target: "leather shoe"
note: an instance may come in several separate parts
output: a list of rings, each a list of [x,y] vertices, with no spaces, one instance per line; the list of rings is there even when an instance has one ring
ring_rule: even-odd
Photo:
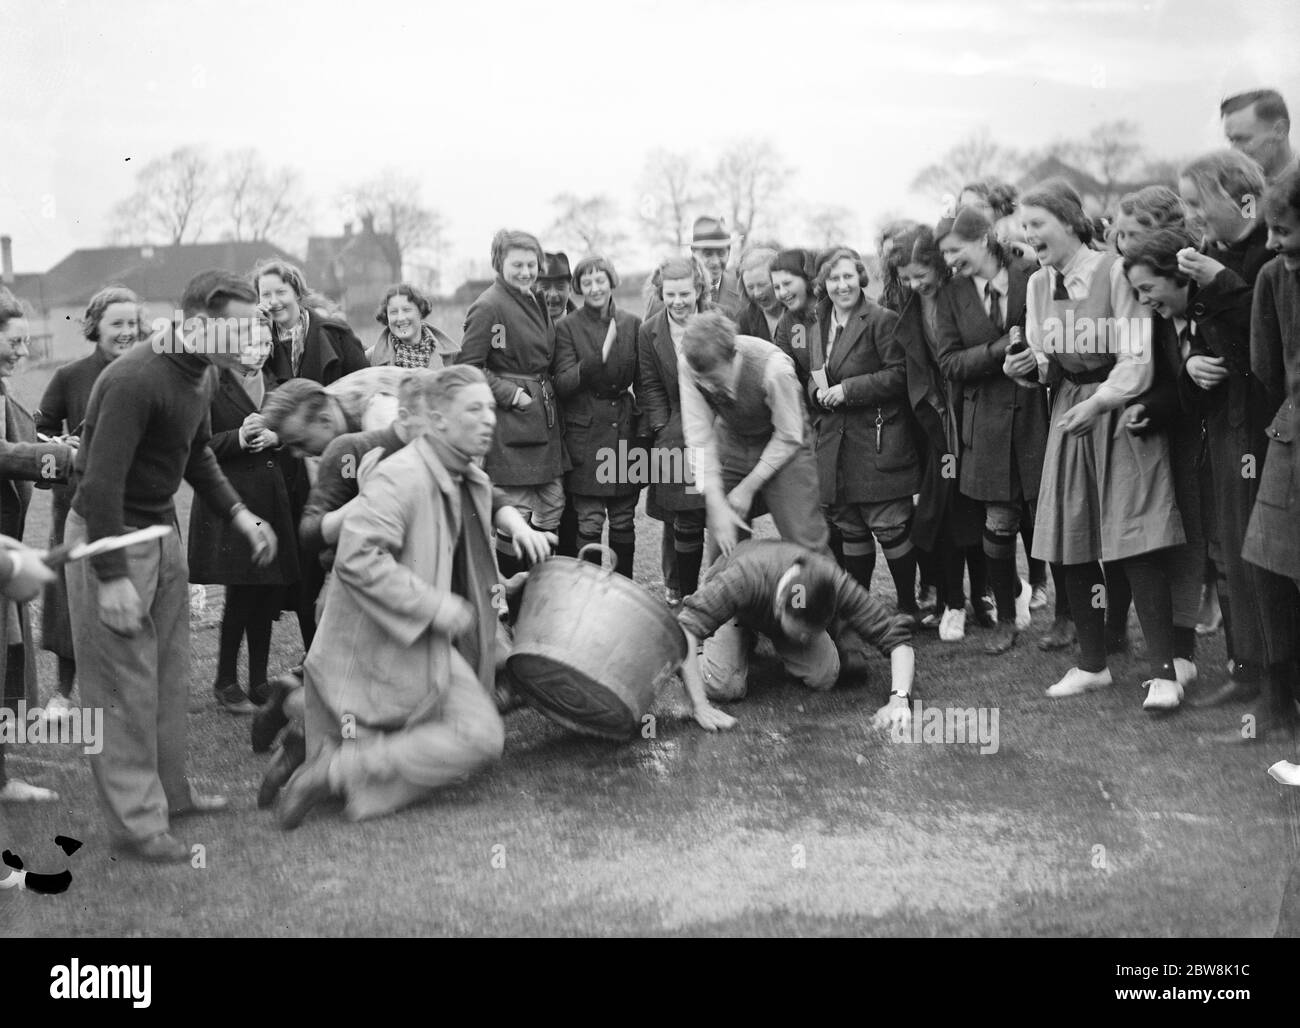
[[[269,751],[277,735],[288,724],[289,718],[284,708],[284,701],[291,692],[302,685],[302,680],[290,673],[276,677],[268,685],[268,698],[255,714],[251,725],[250,736],[253,753],[264,753]]]
[[[239,715],[252,714],[256,713],[257,709],[237,683],[213,689],[218,705],[226,712]]]
[[[1073,621],[1068,618],[1057,618],[1050,629],[1038,641],[1039,648],[1045,651],[1052,651],[1066,649],[1073,645],[1077,639],[1077,634]]]
[[[119,847],[124,854],[140,860],[152,863],[176,863],[190,861],[191,854],[190,847],[167,832],[162,832],[143,840],[135,840],[121,843]]]
[[[286,831],[296,829],[313,807],[329,798],[332,792],[329,782],[329,770],[332,759],[338,751],[338,745],[332,741],[326,741],[314,759],[301,765],[281,791],[276,810],[279,825]]]
[[[205,795],[197,793],[191,790],[190,804],[182,809],[170,811],[170,817],[175,818],[223,812],[229,808],[229,800],[223,795]]]
[[[1259,696],[1259,685],[1255,682],[1241,682],[1229,677],[1216,689],[1201,692],[1187,701],[1189,706],[1195,708],[1206,708],[1215,707],[1230,703],[1251,701]]]
[[[984,647],[986,654],[996,655],[1008,652],[1014,645],[1018,634],[1017,630],[1011,623],[998,622],[994,628]]]
[[[301,732],[292,731],[286,734],[281,747],[263,777],[257,795],[257,805],[259,809],[267,809],[274,804],[282,788],[295,772],[305,761],[305,737]]]

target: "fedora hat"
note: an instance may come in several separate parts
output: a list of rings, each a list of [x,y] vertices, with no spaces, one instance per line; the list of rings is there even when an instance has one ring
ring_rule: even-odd
[[[543,266],[538,276],[539,280],[562,279],[567,281],[572,277],[568,257],[564,252],[545,252]]]
[[[728,248],[732,245],[731,236],[725,225],[725,221],[721,217],[701,216],[694,221],[691,245],[692,249],[702,248],[707,249]]]

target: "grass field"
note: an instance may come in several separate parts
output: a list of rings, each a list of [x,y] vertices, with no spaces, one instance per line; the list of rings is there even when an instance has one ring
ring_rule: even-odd
[[[58,789],[61,803],[0,811],[0,845],[21,853],[33,871],[73,870],[74,885],[60,898],[0,891],[0,933],[41,936],[650,934],[1231,936],[1272,934],[1286,876],[1297,857],[1297,802],[1263,772],[1295,747],[1215,748],[1199,743],[1198,734],[1231,725],[1242,710],[1186,711],[1159,720],[1141,712],[1140,662],[1128,657],[1115,663],[1116,689],[1068,701],[1047,700],[1042,692],[1073,661],[1069,654],[1042,654],[1033,643],[1049,612],[1040,611],[1031,630],[1005,658],[984,657],[979,628],[954,647],[929,636],[918,640],[918,688],[929,703],[997,709],[1001,736],[997,752],[981,756],[975,745],[904,745],[868,731],[867,720],[882,698],[883,662],[873,657],[874,685],[811,695],[760,661],[748,699],[729,708],[740,720],[733,732],[710,737],[687,720],[680,695],[660,697],[657,737],[616,744],[575,737],[527,709],[509,716],[505,758],[499,766],[429,804],[377,821],[352,826],[327,809],[288,835],[252,799],[267,760],[248,748],[248,721],[219,712],[211,698],[217,635],[210,619],[194,630],[190,728],[191,776],[202,789],[227,793],[235,809],[226,816],[181,823],[179,837],[204,847],[205,866],[159,868],[113,859],[86,761],[73,746],[11,746],[11,773]],[[641,517],[637,578],[657,591],[658,525]],[[287,667],[300,657],[296,623],[287,615],[275,628],[273,666]],[[1199,665],[1211,685],[1223,679],[1222,637],[1203,642]],[[49,495],[40,492],[29,519],[27,541],[42,545],[48,528]],[[50,369],[30,369],[15,392],[34,407]],[[72,858],[52,845],[59,832],[86,843]],[[42,655],[42,690],[53,681],[53,658]],[[891,593],[881,560],[877,586]]]

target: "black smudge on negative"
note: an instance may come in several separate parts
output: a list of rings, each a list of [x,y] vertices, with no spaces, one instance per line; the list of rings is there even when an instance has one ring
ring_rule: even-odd
[[[22,859],[11,851],[6,849],[0,857],[4,864],[16,870],[23,870],[24,866]]]
[[[66,869],[55,874],[26,873],[25,888],[31,892],[50,895],[59,894],[67,891],[72,881],[72,873]]]
[[[63,851],[66,855],[71,856],[81,848],[83,844],[77,839],[61,835],[57,835],[54,841]]]

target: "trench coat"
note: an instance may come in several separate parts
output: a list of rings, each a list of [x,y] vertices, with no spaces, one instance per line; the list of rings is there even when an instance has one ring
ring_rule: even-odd
[[[277,559],[265,568],[254,564],[248,542],[225,517],[217,515],[205,502],[191,505],[188,538],[189,579],[193,583],[232,585],[288,585],[300,580],[300,569],[295,516],[288,489],[297,479],[301,462],[284,450],[252,452],[241,448],[238,431],[245,418],[258,409],[232,371],[220,371],[211,406],[211,432],[210,447],[228,481],[252,513],[267,522],[277,536]],[[269,371],[263,371],[263,381],[269,393],[275,381]]]
[[[0,380],[0,393],[4,398],[5,415],[4,437],[0,444],[0,533],[22,541],[26,515],[36,483],[44,487],[67,482],[72,469],[73,451],[60,443],[37,443],[35,421]],[[36,650],[28,603],[17,603],[20,639],[5,639],[6,645],[0,647],[0,683],[7,672],[8,646],[20,643],[24,646],[24,676],[25,696],[29,706],[36,706],[39,702],[36,668]]]
[[[304,348],[297,375],[293,372],[291,346],[289,342],[278,338],[278,328],[273,328],[275,343],[267,365],[277,384],[293,377],[306,378],[326,386],[346,375],[370,366],[363,346],[346,322],[324,316],[314,309],[307,308],[308,326],[304,341]]]
[[[476,366],[484,372],[497,404],[497,427],[493,444],[483,466],[495,484],[505,486],[536,486],[560,479],[567,464],[562,442],[562,429],[553,379],[556,355],[555,330],[543,303],[533,294],[525,294],[507,284],[499,277],[468,308],[458,362]],[[533,400],[527,410],[514,410],[514,396],[520,388]]]
[[[945,376],[953,380],[962,393],[960,439],[962,447],[959,488],[968,498],[988,502],[1013,502],[1018,499],[1033,500],[1038,496],[1048,432],[1048,417],[1045,390],[1021,387],[1001,371],[1009,332],[999,332],[984,308],[984,302],[971,279],[957,276],[939,294],[939,360]],[[1027,282],[1036,267],[1017,258],[1008,267],[1006,328],[1025,325]],[[1020,496],[1015,495],[1018,479]]]
[[[446,631],[451,605],[454,552],[459,534],[452,503],[460,491],[427,439],[421,436],[376,466],[364,483],[354,508],[344,519],[324,611],[304,668],[321,698],[334,714],[350,714],[366,727],[393,730],[430,711],[445,693],[453,670],[453,641]],[[480,659],[475,670],[482,686],[490,692],[494,683],[499,624],[493,603],[498,576],[492,553],[492,485],[484,471],[471,463],[465,474],[483,538],[479,551],[490,557],[485,564],[470,560],[468,597],[480,628]]]
[[[825,365],[829,385],[843,384],[847,402],[828,411],[815,402],[816,384],[810,380],[806,391],[817,412],[816,447],[823,505],[873,503],[913,496],[920,484],[920,460],[917,448],[917,431],[908,398],[905,354],[894,333],[899,316],[862,297],[851,313]],[[814,369],[824,357],[831,318],[831,304],[824,300],[818,305],[816,320],[809,330]]]
[[[638,370],[637,393],[645,418],[647,430],[653,437],[653,446],[661,452],[677,450],[683,454],[682,467],[686,466],[686,446],[682,416],[677,354],[671,337],[667,310],[661,310],[641,324],[638,336]],[[659,482],[650,484],[646,511],[655,517],[667,512],[704,509],[704,495],[685,483]]]
[[[565,476],[566,492],[581,496],[608,497],[637,495],[642,484],[628,482],[626,475],[617,475],[615,481],[601,481],[597,473],[603,453],[618,455],[620,441],[631,455],[638,432],[640,410],[632,391],[637,379],[639,318],[618,309],[611,300],[608,311],[597,312],[586,306],[560,319],[556,327],[556,362],[555,381],[563,416],[565,448],[574,467]],[[607,361],[602,361],[602,351],[611,320],[611,310],[617,333]]]

